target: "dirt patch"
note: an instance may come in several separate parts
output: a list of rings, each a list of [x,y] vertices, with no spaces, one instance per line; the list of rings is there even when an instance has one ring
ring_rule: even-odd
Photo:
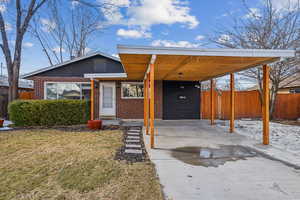
[[[272,120],[272,122],[278,123],[286,125],[293,125],[300,126],[300,121],[298,120]]]

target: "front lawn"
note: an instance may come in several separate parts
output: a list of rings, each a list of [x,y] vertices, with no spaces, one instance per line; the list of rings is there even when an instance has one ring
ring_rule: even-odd
[[[149,162],[128,164],[114,160],[116,150],[122,145],[121,140],[122,135],[120,131],[84,132],[68,132],[53,130],[30,130],[26,131],[0,132],[0,200],[16,199],[20,200],[27,199],[54,199],[58,200],[105,199],[152,199],[158,200],[163,199],[159,182],[155,175],[154,166]]]

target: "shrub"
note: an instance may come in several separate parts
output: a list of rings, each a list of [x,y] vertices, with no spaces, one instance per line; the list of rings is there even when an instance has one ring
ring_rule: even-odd
[[[90,114],[90,105],[89,101],[81,100],[17,100],[10,103],[8,108],[10,120],[17,126],[43,126],[66,125],[82,124],[86,123],[89,118]]]

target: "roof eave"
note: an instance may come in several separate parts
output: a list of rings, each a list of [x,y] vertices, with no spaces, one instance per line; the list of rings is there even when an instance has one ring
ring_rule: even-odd
[[[119,45],[117,47],[119,54],[140,54],[163,55],[178,55],[201,56],[217,56],[240,57],[282,57],[280,58],[287,57],[294,57],[296,52],[293,50],[283,50],[261,49],[222,49],[224,48],[216,49],[207,49],[191,48],[169,47],[161,47],[141,46]]]

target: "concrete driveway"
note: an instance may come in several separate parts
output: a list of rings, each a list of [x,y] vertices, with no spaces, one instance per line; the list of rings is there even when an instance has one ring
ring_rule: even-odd
[[[149,136],[144,136],[145,144],[151,160],[155,163],[156,169],[161,183],[163,187],[163,191],[167,199],[183,200],[196,199],[210,200],[219,199],[237,200],[246,199],[251,199],[256,200],[261,199],[296,200],[300,200],[300,170],[295,166],[291,166],[284,162],[279,161],[274,157],[263,154],[260,152],[280,152],[278,155],[284,155],[288,161],[290,155],[285,154],[270,146],[267,147],[260,145],[258,141],[251,140],[247,137],[233,133],[231,134],[217,127],[211,127],[208,121],[196,120],[198,121],[156,121],[156,131],[158,134],[155,138],[155,149],[149,149]]]

